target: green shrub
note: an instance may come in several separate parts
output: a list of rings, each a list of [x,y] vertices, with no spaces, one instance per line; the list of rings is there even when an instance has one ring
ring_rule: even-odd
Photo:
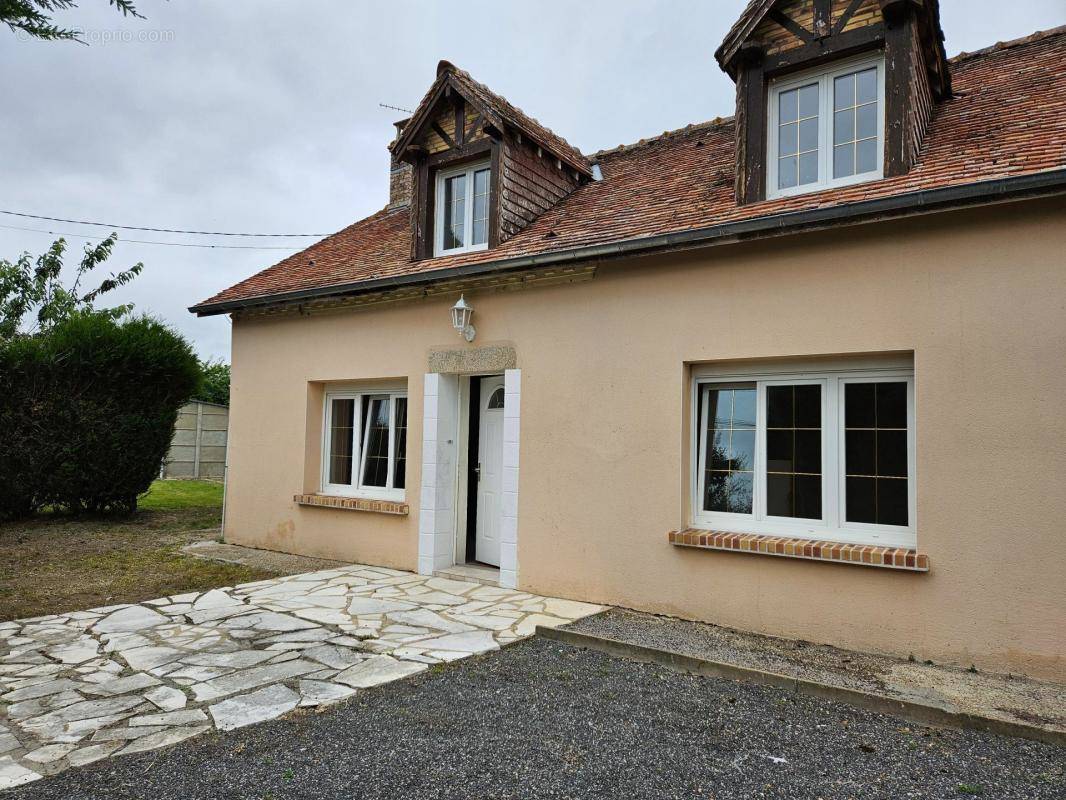
[[[198,362],[186,340],[161,323],[144,316],[117,321],[99,313],[79,313],[38,335],[18,337],[0,347],[0,516],[20,516],[50,505],[72,511],[135,510],[137,496],[147,491],[167,452],[179,407],[197,391],[200,375]]]
[[[230,365],[219,361],[210,360],[200,363],[202,376],[201,385],[195,399],[227,406],[229,405],[230,381]]]

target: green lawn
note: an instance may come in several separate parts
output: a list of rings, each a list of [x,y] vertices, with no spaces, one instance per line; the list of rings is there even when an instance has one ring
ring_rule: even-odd
[[[155,481],[147,494],[139,500],[137,513],[128,516],[72,515],[46,512],[27,519],[0,524],[0,621],[150,599],[271,577],[275,574],[240,565],[208,561],[184,554],[180,548],[192,542],[220,538],[222,485],[211,481]]]
[[[142,510],[168,510],[202,508],[217,509],[220,515],[223,496],[223,485],[212,481],[188,480],[156,480],[148,492],[138,500],[138,508]]]

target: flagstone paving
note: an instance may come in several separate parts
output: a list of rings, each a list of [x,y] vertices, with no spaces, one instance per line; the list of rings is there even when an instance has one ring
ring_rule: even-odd
[[[531,635],[537,625],[556,627],[601,611],[599,606],[444,578],[430,578],[383,567],[351,566],[130,604],[0,623],[0,790],[105,758],[163,747],[214,729],[227,730],[272,719],[295,709],[327,705],[347,699],[360,690],[420,672],[431,665],[486,652]]]

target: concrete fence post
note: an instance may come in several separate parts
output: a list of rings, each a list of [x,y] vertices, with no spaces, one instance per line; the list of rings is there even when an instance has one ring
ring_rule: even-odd
[[[201,477],[200,463],[201,459],[203,430],[203,403],[196,403],[197,413],[195,440],[194,462],[193,471],[193,477],[197,479]]]

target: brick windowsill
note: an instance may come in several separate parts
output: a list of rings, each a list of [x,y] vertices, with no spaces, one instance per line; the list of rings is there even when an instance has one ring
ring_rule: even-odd
[[[929,556],[907,548],[883,547],[827,541],[749,534],[742,534],[694,529],[668,532],[668,540],[672,545],[711,550],[747,553],[885,568],[916,572],[929,572]]]
[[[372,512],[396,515],[409,515],[409,505],[405,502],[392,501],[343,496],[312,494],[296,494],[293,501],[300,505],[347,510]]]

